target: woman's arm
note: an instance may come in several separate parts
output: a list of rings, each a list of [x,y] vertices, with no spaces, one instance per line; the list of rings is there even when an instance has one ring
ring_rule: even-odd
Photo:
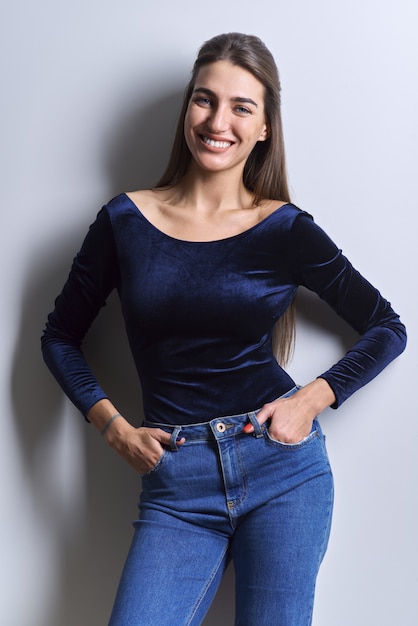
[[[82,343],[85,335],[113,288],[117,286],[119,280],[118,257],[108,212],[104,208],[90,228],[81,248],[73,263],[69,277],[56,301],[54,311],[50,314],[42,339],[42,348],[45,362],[67,395],[83,414],[103,435],[109,445],[137,471],[142,474],[147,472],[157,463],[163,452],[163,446],[170,443],[170,435],[161,429],[135,428],[120,414],[102,389],[87,363],[82,351]],[[183,444],[184,438],[176,443]]]
[[[359,333],[359,338],[352,348],[336,363],[320,376],[327,381],[336,396],[331,406],[336,409],[352,394],[370,381],[404,350],[406,343],[406,330],[399,317],[390,304],[351,264],[324,231],[308,217],[301,215],[296,219],[291,231],[290,260],[296,282],[315,292],[326,302],[355,330]]]
[[[82,351],[82,344],[84,337],[112,290],[117,286],[119,279],[118,258],[109,216],[106,210],[102,209],[91,226],[80,250],[73,262],[71,271],[61,293],[56,300],[54,310],[49,316],[41,341],[44,360],[52,373],[66,394],[85,417],[94,403],[107,397],[88,365]]]
[[[289,262],[295,282],[315,292],[358,332],[360,337],[353,347],[335,364],[313,381],[291,396],[266,404],[256,416],[261,425],[270,418],[269,432],[275,439],[288,443],[296,443],[308,435],[315,417],[328,406],[336,408],[356,391],[375,377],[395,358],[404,350],[406,343],[406,329],[390,304],[350,263],[323,230],[318,227],[307,214],[301,213],[294,222],[289,238]],[[246,432],[252,432],[249,425]]]

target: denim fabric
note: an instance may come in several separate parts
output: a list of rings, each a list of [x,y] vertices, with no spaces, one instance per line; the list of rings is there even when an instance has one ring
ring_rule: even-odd
[[[333,503],[333,481],[322,432],[316,419],[309,437],[296,444],[284,444],[269,437],[268,424],[259,427],[255,411],[242,415],[217,418],[201,425],[163,427],[172,433],[171,442],[154,468],[143,477],[139,519],[134,523],[135,534],[122,577],[109,626],[197,626],[202,622],[226,568],[232,557],[236,575],[236,626],[307,626],[311,624],[316,576],[328,543]],[[247,435],[241,431],[248,421],[252,422],[256,432]],[[175,441],[184,436],[187,442],[178,447]]]

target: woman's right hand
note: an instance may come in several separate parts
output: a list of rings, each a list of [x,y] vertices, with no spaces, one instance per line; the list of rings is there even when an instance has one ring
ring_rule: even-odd
[[[134,469],[143,475],[154,468],[163,454],[164,447],[170,445],[170,434],[158,428],[134,427],[122,416],[108,399],[103,399],[94,404],[86,416],[104,436],[109,445]],[[183,445],[185,438],[176,441],[177,445]]]
[[[159,428],[151,428],[143,427],[135,428],[122,418],[113,424],[106,433],[105,437],[110,446],[128,463],[138,472],[142,475],[150,471],[155,467],[162,455],[165,447],[170,444],[170,434]],[[184,438],[176,442],[180,445],[185,442]]]

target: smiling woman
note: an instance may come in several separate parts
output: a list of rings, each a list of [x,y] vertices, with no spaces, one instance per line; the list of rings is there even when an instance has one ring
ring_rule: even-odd
[[[264,109],[264,86],[250,72],[227,61],[219,61],[202,67],[197,74],[196,85],[187,109],[184,125],[185,137],[194,165],[192,175],[198,177],[200,169],[207,171],[222,171],[229,176],[236,176],[242,185],[242,170],[256,143],[268,139],[268,132]]]
[[[110,620],[111,626],[196,626],[202,622],[229,561],[233,559],[236,575],[236,624],[240,626],[310,626],[316,577],[328,543],[333,503],[333,481],[318,415],[325,407],[336,407],[373,378],[405,348],[405,328],[388,302],[356,270],[310,215],[291,204],[288,191],[280,110],[280,85],[273,57],[257,37],[233,33],[215,37],[201,47],[187,90],[167,171],[155,188],[119,194],[102,209],[87,235],[43,335],[44,359],[70,398],[107,441],[143,478],[139,517]],[[292,324],[281,325],[280,365],[274,354],[274,331],[288,316],[299,284],[317,293],[361,335],[347,355],[304,387],[297,386],[283,367],[292,339]],[[135,429],[113,404],[89,369],[80,347],[84,336],[112,289],[118,289],[132,352],[142,385],[145,423]]]

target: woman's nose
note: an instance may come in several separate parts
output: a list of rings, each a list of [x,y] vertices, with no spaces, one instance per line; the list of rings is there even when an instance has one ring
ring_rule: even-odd
[[[229,126],[227,115],[227,111],[222,107],[217,107],[211,110],[211,114],[208,119],[208,128],[213,132],[223,132],[227,130]]]

